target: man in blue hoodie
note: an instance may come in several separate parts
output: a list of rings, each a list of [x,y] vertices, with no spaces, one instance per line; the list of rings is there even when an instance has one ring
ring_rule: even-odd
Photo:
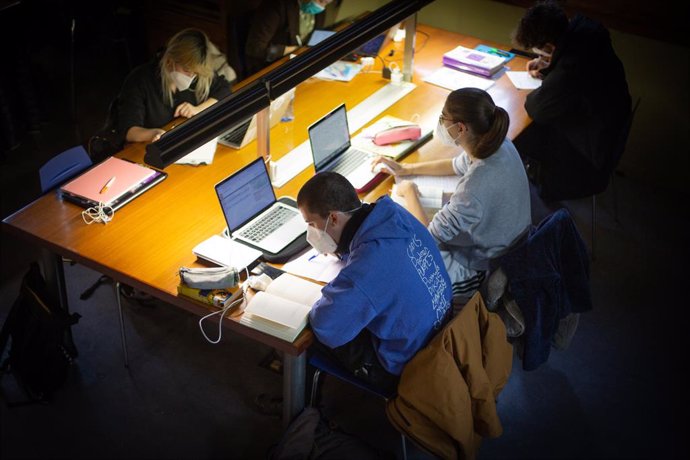
[[[317,339],[315,347],[335,359],[360,379],[386,389],[394,390],[404,366],[445,324],[449,316],[451,297],[451,285],[437,246],[426,228],[406,210],[385,196],[372,204],[362,203],[353,187],[341,174],[323,171],[307,181],[298,194],[297,204],[308,227],[307,239],[318,252],[337,254],[346,264],[336,278],[323,288],[321,299],[314,304],[310,313],[310,323]]]

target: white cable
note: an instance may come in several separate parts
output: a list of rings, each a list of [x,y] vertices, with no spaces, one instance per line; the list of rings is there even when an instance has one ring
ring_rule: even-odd
[[[213,344],[219,343],[222,337],[222,321],[227,311],[238,303],[244,300],[244,298],[239,298],[223,308],[222,310],[211,313],[200,318],[199,323],[200,330],[207,341]],[[219,313],[221,317],[218,324],[219,331],[218,332],[218,337],[215,341],[209,338],[206,334],[203,328],[202,324],[204,320],[214,315],[218,315]]]
[[[114,210],[109,206],[103,205],[105,203],[99,202],[97,206],[91,207],[84,210],[81,214],[84,221],[87,225],[94,223],[102,223],[106,224],[113,219],[114,215]]]
[[[207,341],[213,344],[219,343],[222,337],[222,321],[226,314],[228,310],[234,306],[239,302],[244,300],[244,296],[238,299],[237,299],[219,311],[211,313],[200,318],[199,323],[200,330]],[[204,320],[212,316],[217,314],[221,314],[221,317],[219,321],[219,331],[217,340],[213,341],[207,336],[203,328],[202,324]],[[245,265],[246,278],[250,277],[249,276],[249,272],[247,267]],[[243,295],[246,291],[242,285]]]

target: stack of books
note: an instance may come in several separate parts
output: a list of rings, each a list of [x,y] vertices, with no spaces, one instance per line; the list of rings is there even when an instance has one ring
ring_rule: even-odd
[[[507,60],[506,57],[460,46],[457,47],[443,55],[443,63],[445,66],[460,70],[485,77],[490,77],[502,69]]]
[[[193,299],[199,302],[219,308],[223,308],[241,296],[242,292],[241,288],[225,289],[201,289],[189,287],[185,284],[181,283],[177,287],[178,295]]]

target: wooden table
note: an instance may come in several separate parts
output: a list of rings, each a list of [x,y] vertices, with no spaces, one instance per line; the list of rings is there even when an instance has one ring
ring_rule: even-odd
[[[85,225],[81,217],[81,208],[58,199],[55,193],[48,193],[3,220],[3,230],[23,238],[57,255],[66,257],[152,295],[166,303],[200,316],[209,313],[209,307],[177,295],[178,267],[200,265],[191,251],[195,245],[212,235],[221,232],[226,226],[213,186],[257,157],[256,141],[240,150],[234,150],[220,145],[211,166],[172,165],[167,168],[168,178],[116,212],[112,223]],[[361,73],[350,82],[331,82],[311,79],[298,86],[294,106],[295,121],[279,124],[271,131],[271,155],[277,160],[307,139],[307,126],[341,103],[351,109],[376,90],[388,83],[380,74],[381,62],[378,58],[375,65],[376,73]],[[441,66],[441,55],[458,44],[473,48],[479,43],[496,44],[426,26],[420,24],[417,34],[413,81],[418,87],[383,113],[406,119],[418,114],[422,123],[435,124],[449,91],[423,82],[423,78]],[[304,407],[305,353],[314,336],[306,329],[294,343],[288,343],[239,324],[239,317],[224,320],[225,327],[281,351],[284,355],[284,420],[288,421]],[[513,138],[530,122],[523,108],[526,92],[517,91],[504,74],[489,91],[497,104],[505,108],[511,116],[509,137]],[[416,161],[452,155],[453,151],[432,140],[404,161]],[[295,197],[302,184],[314,174],[312,165],[275,193]],[[118,156],[143,163],[145,144],[128,145]],[[393,182],[390,177],[362,199],[372,201],[389,190]],[[388,60],[396,60],[402,68],[403,43],[392,43],[393,57],[387,57],[388,49],[381,54]],[[510,68],[523,71],[526,60],[518,56],[509,63]]]

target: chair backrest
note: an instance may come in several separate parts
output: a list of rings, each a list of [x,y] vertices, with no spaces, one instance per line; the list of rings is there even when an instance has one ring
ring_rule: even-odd
[[[88,167],[92,165],[92,160],[83,146],[79,145],[71,148],[57,155],[44,164],[39,170],[40,183],[42,194],[71,178]]]

